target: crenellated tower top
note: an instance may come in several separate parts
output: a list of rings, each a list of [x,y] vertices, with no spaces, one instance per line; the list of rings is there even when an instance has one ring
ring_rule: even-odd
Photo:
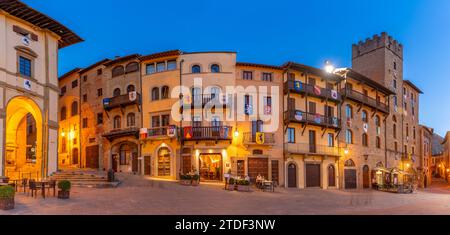
[[[352,49],[352,58],[354,59],[355,58],[374,51],[381,48],[385,48],[391,51],[396,55],[402,59],[403,59],[403,45],[396,40],[385,32],[382,32],[381,35],[376,34],[371,38],[367,38],[364,42],[362,41],[356,44],[353,44]]]

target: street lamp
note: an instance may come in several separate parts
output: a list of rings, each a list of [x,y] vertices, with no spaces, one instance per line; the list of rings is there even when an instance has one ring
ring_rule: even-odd
[[[331,63],[331,62],[327,60],[326,62],[325,60],[325,71],[328,73],[333,73],[335,69],[335,68]]]
[[[234,133],[235,138],[238,138],[239,136],[239,131],[236,129]]]

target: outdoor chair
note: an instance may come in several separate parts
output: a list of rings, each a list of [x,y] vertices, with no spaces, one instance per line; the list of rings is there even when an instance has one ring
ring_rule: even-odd
[[[26,189],[28,184],[28,179],[24,178],[23,180],[22,178],[22,184],[21,185],[23,189],[23,193],[26,193]]]
[[[42,187],[38,186],[35,180],[30,180],[29,183],[29,194],[31,191],[31,196],[37,198],[38,190],[39,189]]]
[[[50,193],[50,189],[53,189],[53,195],[55,198],[56,194],[56,181],[54,180],[50,180],[49,182],[48,189],[48,193]]]

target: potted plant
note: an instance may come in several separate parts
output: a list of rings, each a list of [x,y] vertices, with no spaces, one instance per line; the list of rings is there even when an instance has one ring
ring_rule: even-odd
[[[197,174],[196,174],[192,176],[191,179],[191,185],[194,186],[198,186],[199,184],[200,176]]]
[[[14,200],[15,194],[15,189],[11,186],[1,186],[0,189],[0,209],[3,210],[10,210],[14,209],[15,204]]]
[[[235,187],[235,180],[234,178],[230,178],[226,187],[226,189],[230,191],[234,191]]]
[[[58,192],[58,198],[61,199],[69,199],[70,196],[71,182],[66,180],[61,180],[63,181],[58,182],[58,187],[60,190]]]
[[[180,183],[181,185],[185,185],[186,186],[191,185],[191,176],[189,175],[181,175],[180,178]]]
[[[239,191],[249,192],[250,190],[250,182],[248,180],[242,179],[244,180],[239,180],[237,183],[238,192]]]

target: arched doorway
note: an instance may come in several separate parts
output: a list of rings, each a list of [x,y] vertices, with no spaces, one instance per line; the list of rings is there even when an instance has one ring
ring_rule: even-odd
[[[328,168],[328,186],[331,187],[336,187],[336,178],[335,169],[334,165],[329,165]]]
[[[127,173],[136,173],[139,171],[138,166],[138,149],[137,144],[130,142],[122,142],[117,144],[112,147],[112,169],[115,171]]]
[[[294,163],[290,163],[288,166],[288,187],[291,188],[296,188],[297,186],[297,167]]]
[[[363,168],[363,188],[366,189],[370,188],[370,171],[369,166],[365,165]]]
[[[41,110],[34,101],[26,97],[15,97],[8,102],[6,110],[6,127],[5,150],[5,175],[11,178],[16,179],[23,177],[21,176],[32,178],[39,178],[43,176],[45,171],[44,166],[43,151],[42,147],[43,135],[43,122]]]
[[[171,153],[168,147],[163,147],[158,150],[157,158],[158,157],[157,161],[158,169],[158,176],[167,177],[167,176],[171,176]]]
[[[356,166],[353,160],[350,159],[345,162],[344,177],[345,189],[356,189],[357,187],[357,175]]]

